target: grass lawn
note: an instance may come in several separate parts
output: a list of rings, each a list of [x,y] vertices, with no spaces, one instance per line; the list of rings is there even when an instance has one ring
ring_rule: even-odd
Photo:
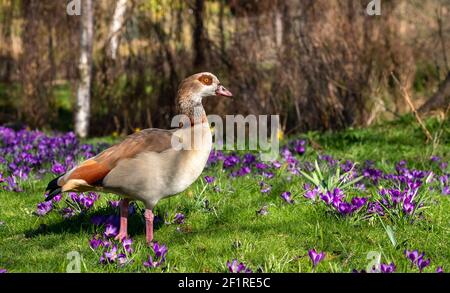
[[[284,166],[274,171],[275,175],[271,180],[254,173],[232,179],[221,163],[205,169],[201,177],[188,189],[178,196],[161,201],[153,212],[166,220],[155,224],[155,240],[169,247],[165,263],[160,268],[150,269],[143,266],[151,250],[145,246],[143,205],[139,202],[137,211],[129,220],[129,232],[134,242],[130,262],[123,266],[112,264],[99,264],[102,249],[92,250],[88,243],[94,234],[103,231],[91,223],[91,216],[118,213],[117,209],[109,206],[108,200],[117,200],[116,196],[102,193],[100,198],[88,212],[69,219],[63,219],[59,213],[52,212],[42,217],[34,215],[37,203],[43,200],[43,192],[47,182],[55,176],[47,173],[42,179],[30,179],[20,184],[25,192],[18,193],[0,190],[0,267],[12,272],[65,272],[70,260],[66,255],[74,250],[82,255],[81,272],[228,272],[226,262],[237,259],[254,271],[271,272],[311,272],[311,263],[307,251],[313,248],[326,253],[325,259],[317,266],[315,272],[350,272],[354,269],[365,270],[370,261],[366,258],[371,251],[381,253],[381,263],[395,263],[397,272],[418,272],[404,255],[404,249],[417,249],[431,259],[431,264],[424,271],[433,273],[438,266],[443,266],[444,271],[450,271],[450,199],[437,188],[427,192],[428,185],[421,190],[427,194],[428,202],[422,213],[413,223],[384,216],[366,219],[356,216],[342,217],[332,213],[322,204],[305,198],[303,184],[307,181],[303,175],[291,175]],[[343,161],[349,159],[362,165],[367,160],[372,160],[377,168],[389,173],[395,172],[395,164],[401,160],[406,160],[409,169],[432,170],[438,175],[449,173],[448,168],[440,170],[437,163],[430,160],[431,155],[438,155],[447,163],[450,157],[450,144],[449,125],[445,124],[439,145],[433,150],[432,146],[424,143],[423,135],[416,123],[409,116],[393,122],[385,123],[365,129],[352,129],[335,133],[308,133],[323,148],[321,152]],[[364,193],[354,188],[347,191],[355,196],[376,197],[384,183],[374,184],[367,179],[362,179],[367,189]],[[318,153],[308,144],[306,154],[295,157],[301,162],[315,162]],[[279,195],[285,191],[291,191],[295,204],[287,204]],[[175,213],[183,213],[186,217],[184,224],[177,224],[172,221]],[[259,182],[264,181],[272,186],[270,193],[261,194]],[[428,119],[427,125],[436,132],[438,122]],[[207,175],[215,176],[215,183],[207,184],[203,178]],[[266,205],[269,214],[262,216],[256,212]],[[387,233],[390,228],[394,233]]]

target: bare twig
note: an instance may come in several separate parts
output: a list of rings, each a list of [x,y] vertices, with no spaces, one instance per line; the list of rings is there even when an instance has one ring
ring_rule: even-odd
[[[394,80],[399,86],[402,92],[404,98],[411,109],[417,121],[420,125],[424,133],[427,138],[427,142],[432,141],[433,139],[431,134],[427,128],[426,127],[419,115],[411,100],[409,95],[406,89],[400,82],[395,75],[391,72],[391,75]]]

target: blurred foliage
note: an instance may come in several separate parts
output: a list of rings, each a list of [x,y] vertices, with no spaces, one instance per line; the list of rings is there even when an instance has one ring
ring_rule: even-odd
[[[204,102],[207,113],[221,114],[279,114],[285,132],[337,129],[353,126],[365,126],[409,112],[397,85],[392,81],[391,73],[395,74],[411,94],[417,106],[434,93],[447,74],[450,30],[448,19],[450,12],[450,0],[406,1],[382,1],[382,16],[369,16],[364,13],[369,0],[342,1],[330,0],[281,1],[205,0],[129,0],[123,26],[119,32],[120,42],[117,59],[112,59],[107,52],[110,36],[110,25],[115,9],[112,1],[95,1],[95,34],[93,58],[91,134],[131,133],[135,128],[169,127],[170,119],[175,113],[174,100],[179,82],[186,76],[199,71],[213,71],[235,94],[235,100],[209,99]],[[80,17],[65,15],[66,1],[36,0],[0,0],[0,123],[22,123],[35,127],[49,127],[65,130],[71,129],[78,77]]]

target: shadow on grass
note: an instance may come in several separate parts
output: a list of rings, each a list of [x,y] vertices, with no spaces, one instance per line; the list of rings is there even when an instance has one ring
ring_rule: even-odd
[[[91,219],[96,216],[107,217],[113,217],[111,223],[119,229],[119,212],[108,207],[104,207],[91,213],[81,213],[69,219],[64,219],[62,218],[57,222],[49,224],[40,224],[38,228],[26,230],[24,234],[26,238],[34,238],[41,235],[58,234],[67,234],[65,233],[76,234],[82,232],[89,232],[101,234],[104,230],[104,225],[96,226]],[[138,209],[134,214],[129,216],[128,223],[128,234],[132,237],[145,233],[145,223],[143,213]],[[156,214],[154,224],[154,231],[159,230],[164,224],[164,219],[160,216]]]

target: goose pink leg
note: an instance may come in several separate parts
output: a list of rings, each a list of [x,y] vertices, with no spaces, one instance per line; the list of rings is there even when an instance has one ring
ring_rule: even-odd
[[[128,215],[129,199],[122,199],[120,203],[120,228],[119,233],[115,238],[115,240],[117,240],[121,241],[126,238],[128,238],[127,229],[128,219]]]
[[[151,209],[146,209],[144,215],[146,223],[146,239],[147,245],[151,245],[153,240],[153,224],[154,216]]]

